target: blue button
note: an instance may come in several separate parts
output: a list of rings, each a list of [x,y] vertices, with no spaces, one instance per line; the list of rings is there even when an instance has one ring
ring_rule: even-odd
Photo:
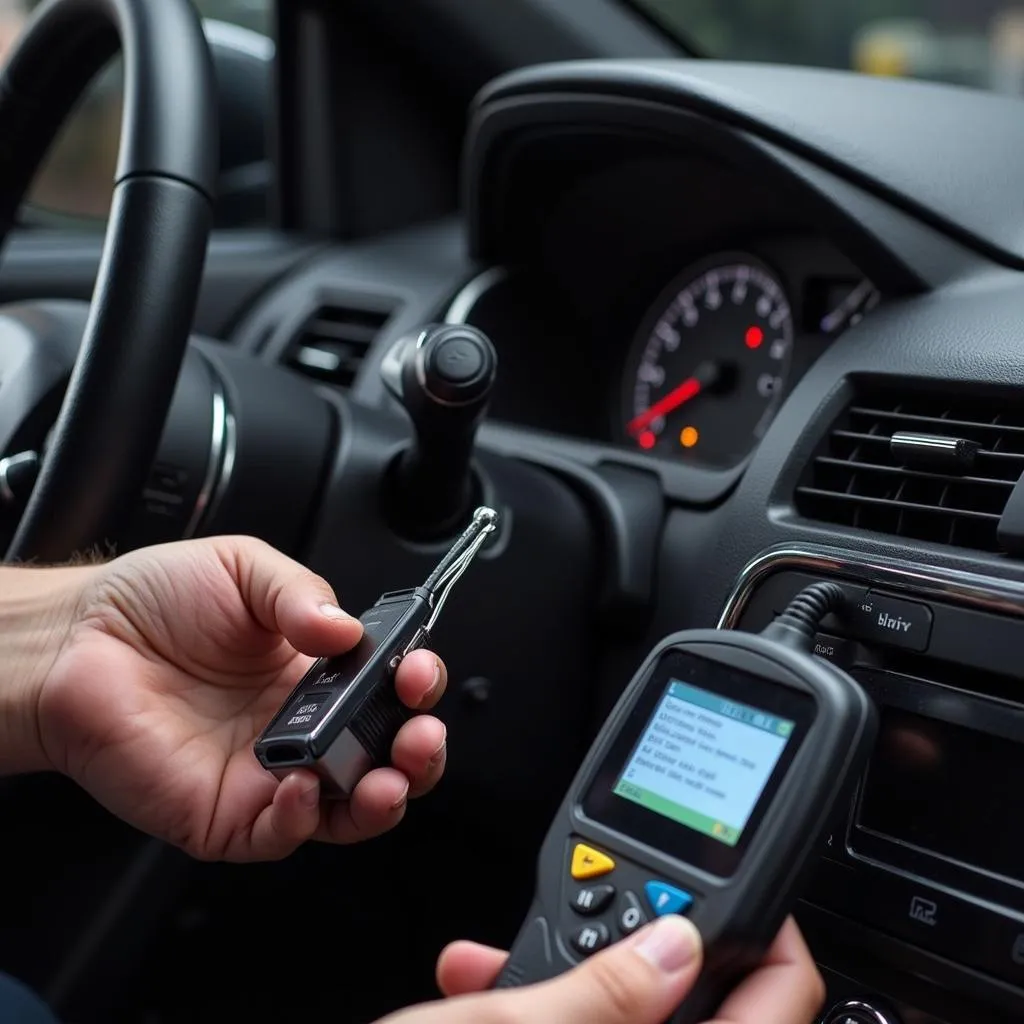
[[[685,913],[693,902],[693,897],[688,893],[676,887],[660,881],[648,881],[645,886],[645,894],[656,916]]]

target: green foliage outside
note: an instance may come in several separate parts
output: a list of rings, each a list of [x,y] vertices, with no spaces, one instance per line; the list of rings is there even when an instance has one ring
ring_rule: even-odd
[[[719,58],[829,67],[937,80],[993,89],[1018,95],[1024,94],[1024,7],[1019,0],[628,0],[699,53]]]
[[[700,51],[709,55],[741,60],[755,60],[840,67],[850,67],[850,41],[863,26],[882,19],[927,17],[933,4],[925,0],[643,0],[640,4],[682,38],[692,40]]]

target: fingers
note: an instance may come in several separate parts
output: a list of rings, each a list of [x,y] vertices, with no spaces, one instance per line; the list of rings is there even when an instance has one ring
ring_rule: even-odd
[[[519,989],[497,990],[478,995],[471,995],[407,1010],[385,1019],[393,1024],[531,1024],[537,1021],[556,1021],[560,1024],[660,1024],[671,1016],[693,984],[699,972],[702,959],[700,938],[694,926],[684,918],[668,915],[639,931],[630,939],[617,944],[554,980]],[[446,955],[457,964],[473,960],[473,971],[482,967],[485,959],[496,962],[494,951],[467,953],[464,944],[457,944]]]
[[[439,720],[430,716],[417,716],[403,725],[397,735],[392,748],[392,764],[408,778],[410,786],[409,797],[415,798],[429,792],[437,783],[443,774],[446,760],[446,728]]]
[[[555,980],[520,991],[525,1003],[523,1021],[546,1019],[571,1024],[659,1024],[670,1017],[695,982],[702,964],[702,947],[699,934],[691,922],[675,915],[667,915],[638,931],[632,939],[617,944]]]
[[[321,821],[319,780],[312,772],[298,770],[288,775],[275,789],[271,803],[262,810],[254,821],[249,845],[251,854],[262,860],[277,860],[289,855],[302,844],[313,837]]]
[[[407,655],[400,664],[395,677],[395,686],[399,697],[406,706],[415,710],[427,710],[434,707],[443,695],[447,684],[447,673],[443,662],[431,652],[424,650],[416,650]]]
[[[347,801],[325,802],[322,807],[322,818],[313,838],[339,844],[347,844],[375,837],[395,827],[404,815],[411,785],[405,775],[393,768],[382,768],[372,771],[362,778]]]
[[[824,983],[795,922],[790,918],[785,923],[761,967],[740,985],[723,1004],[714,1024],[790,1024],[813,1021],[826,997]]]
[[[351,843],[382,834],[397,825],[404,814],[407,800],[424,794],[434,786],[443,774],[446,756],[446,731],[442,722],[430,716],[419,716],[407,722],[400,730],[392,748],[393,768],[381,768],[370,772],[360,780],[348,801],[324,804],[323,819],[315,837],[321,840],[336,843]]]
[[[237,580],[252,614],[266,630],[282,634],[297,651],[315,657],[344,653],[358,642],[363,630],[360,622],[340,608],[333,590],[326,581],[303,566],[265,543],[251,538],[218,538],[221,558]],[[404,704],[415,710],[427,710],[435,706],[443,695],[447,682],[446,667],[435,655],[427,651],[413,651],[404,659],[396,674],[396,689]]]
[[[437,963],[436,976],[438,987],[444,995],[449,997],[484,991],[492,985],[508,957],[507,952],[471,942],[460,941],[449,944],[442,952]]]
[[[462,998],[409,1010],[387,1019],[395,1024],[527,1024],[537,1020],[556,1020],[564,1024],[660,1024],[682,1003],[696,980],[702,964],[701,942],[693,926],[682,918],[665,917],[557,979],[522,989],[492,991],[482,995],[466,995],[490,987],[505,960],[504,952],[466,942],[453,943],[442,953],[437,970],[438,985],[446,995]],[[729,997],[712,1024],[806,1024],[814,1019],[824,999],[824,985],[795,923],[790,918],[784,926],[760,968]]]
[[[347,844],[375,837],[395,827],[404,815],[408,799],[429,791],[443,774],[446,753],[445,726],[432,716],[419,716],[404,724],[393,745],[393,767],[373,770],[361,779],[347,801],[320,801],[320,789],[316,775],[302,770],[291,773],[278,787],[271,807],[262,812],[254,828],[253,841],[284,852],[263,854],[268,858],[285,855],[301,843],[311,838],[338,844]]]
[[[218,538],[219,553],[229,571],[233,573],[252,615],[266,630],[282,635],[299,652],[316,657],[342,653],[358,643],[363,630],[361,623],[340,608],[332,588],[326,581],[269,545],[251,538]]]

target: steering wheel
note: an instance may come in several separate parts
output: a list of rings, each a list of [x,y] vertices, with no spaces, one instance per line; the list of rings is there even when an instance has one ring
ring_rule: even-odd
[[[40,164],[63,122],[94,76],[121,47],[124,56],[125,87],[120,150],[112,203],[99,271],[82,337],[81,318],[62,319],[58,310],[41,303],[0,308],[0,455],[9,454],[54,404],[74,363],[61,408],[44,449],[37,479],[6,554],[6,561],[61,561],[82,550],[111,540],[144,485],[168,412],[192,324],[211,223],[218,158],[217,102],[212,61],[199,18],[188,0],[47,0],[35,11],[0,77],[0,240],[6,236]]]

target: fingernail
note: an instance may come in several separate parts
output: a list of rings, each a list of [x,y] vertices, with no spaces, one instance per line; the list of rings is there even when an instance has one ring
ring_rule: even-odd
[[[320,606],[320,611],[323,616],[329,619],[336,620],[347,620],[354,617],[335,604],[329,603],[325,603]]]
[[[438,691],[441,681],[441,671],[440,662],[435,659],[432,681],[429,687],[422,697],[418,705],[421,708],[432,702]]]
[[[697,956],[700,944],[700,937],[694,925],[688,920],[677,915],[668,915],[658,920],[640,935],[634,950],[655,967],[666,974],[675,973],[690,964]]]
[[[407,782],[400,795],[391,806],[391,810],[398,810],[406,803],[409,791],[409,786]]]
[[[314,781],[301,791],[299,795],[299,801],[302,806],[309,808],[316,806],[319,801],[319,783]]]
[[[439,746],[431,756],[428,763],[431,768],[436,767],[442,763],[446,756],[446,749],[447,735],[446,730]]]

